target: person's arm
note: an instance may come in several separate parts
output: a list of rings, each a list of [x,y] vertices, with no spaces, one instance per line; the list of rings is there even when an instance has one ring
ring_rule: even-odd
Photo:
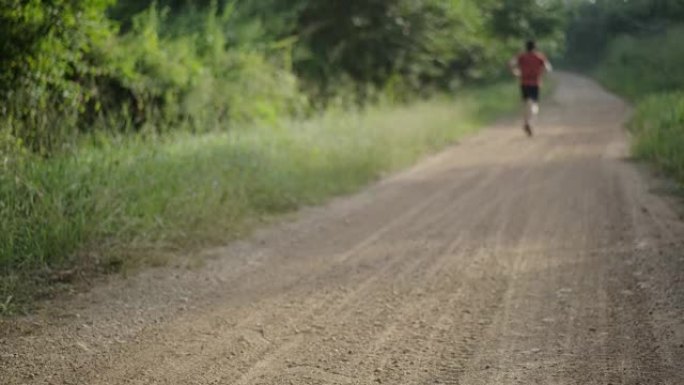
[[[521,73],[518,62],[518,59],[519,58],[515,57],[510,60],[509,64],[509,68],[512,74],[516,77],[520,77]]]
[[[546,71],[547,72],[551,72],[553,71],[553,67],[552,65],[546,56],[542,54],[541,57],[543,61],[544,67]]]

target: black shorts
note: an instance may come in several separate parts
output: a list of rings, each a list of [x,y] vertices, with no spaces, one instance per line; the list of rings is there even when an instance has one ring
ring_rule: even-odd
[[[522,97],[524,101],[531,100],[538,102],[540,98],[540,87],[538,86],[530,86],[522,85],[521,88]]]

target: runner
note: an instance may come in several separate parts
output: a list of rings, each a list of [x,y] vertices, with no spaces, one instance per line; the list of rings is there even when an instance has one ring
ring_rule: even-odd
[[[544,54],[536,50],[536,44],[533,40],[526,43],[526,52],[523,53],[512,59],[509,65],[511,70],[515,76],[520,78],[522,96],[525,104],[524,117],[524,129],[528,136],[533,136],[532,125],[532,120],[539,112],[540,89],[543,73],[552,71],[552,66]]]

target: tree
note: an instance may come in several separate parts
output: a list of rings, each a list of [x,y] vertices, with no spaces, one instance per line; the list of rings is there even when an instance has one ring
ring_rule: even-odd
[[[89,97],[91,89],[89,83],[99,70],[96,61],[96,50],[113,34],[113,25],[105,16],[105,9],[112,4],[112,0],[6,0],[0,10],[0,49],[3,54],[0,58],[0,103],[2,107],[2,117],[8,122],[24,122],[11,125],[12,134],[25,139],[35,148],[43,149],[51,147],[59,129],[42,111],[49,110],[53,120],[75,115]]]
[[[610,41],[623,34],[634,35],[645,35],[661,33],[673,25],[684,21],[684,3],[680,0],[635,0],[625,1],[603,0],[590,1],[578,0],[569,4],[570,18],[569,26],[567,30],[568,54],[570,64],[582,67],[588,67],[596,63],[606,49]]]

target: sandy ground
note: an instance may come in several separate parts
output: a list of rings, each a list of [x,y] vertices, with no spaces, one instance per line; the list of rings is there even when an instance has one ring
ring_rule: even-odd
[[[684,384],[684,227],[675,200],[654,190],[660,183],[627,159],[627,137],[622,127],[630,108],[587,79],[569,74],[558,74],[558,91],[544,106],[535,139],[526,139],[517,122],[502,122],[405,172],[383,181],[355,196],[338,199],[324,207],[303,210],[291,221],[261,231],[251,239],[205,253],[206,266],[188,270],[168,268],[149,270],[129,279],[112,278],[88,292],[49,303],[38,314],[3,323],[0,332],[0,384],[9,384],[441,384],[640,384]]]

